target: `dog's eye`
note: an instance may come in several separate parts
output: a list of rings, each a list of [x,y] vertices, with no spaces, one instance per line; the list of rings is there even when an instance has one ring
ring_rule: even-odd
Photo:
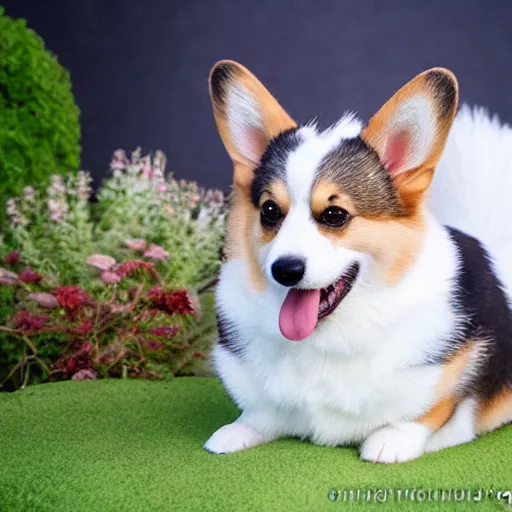
[[[271,228],[276,227],[283,218],[283,214],[278,205],[274,201],[268,200],[262,205],[260,213],[261,222],[264,227]]]
[[[320,215],[318,219],[319,223],[332,227],[340,227],[346,224],[350,219],[350,214],[344,209],[340,207],[334,206],[330,206],[323,211]]]

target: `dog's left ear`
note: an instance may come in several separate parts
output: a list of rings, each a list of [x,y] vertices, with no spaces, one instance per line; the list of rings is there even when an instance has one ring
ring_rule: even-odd
[[[377,152],[382,163],[389,172],[401,196],[405,206],[411,211],[418,206],[433,177],[434,171],[443,151],[447,137],[458,107],[458,85],[455,76],[448,70],[441,68],[434,68],[420,74],[400,89],[371,119],[360,136]]]

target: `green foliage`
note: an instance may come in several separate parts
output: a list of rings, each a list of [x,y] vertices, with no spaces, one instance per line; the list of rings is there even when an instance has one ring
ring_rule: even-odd
[[[79,111],[73,97],[68,73],[45,47],[40,37],[27,27],[23,20],[13,20],[4,14],[4,9],[0,6],[0,173],[2,184],[0,188],[0,222],[4,216],[5,198],[21,193],[23,186],[30,183],[37,184],[46,182],[50,174],[68,172],[78,168],[80,156],[80,140]]]
[[[9,380],[16,387],[48,378],[72,378],[81,369],[99,376],[127,376],[169,377],[174,375],[204,373],[207,369],[207,354],[216,334],[216,322],[212,286],[216,281],[225,229],[225,205],[222,191],[201,189],[197,184],[165,175],[165,155],[160,152],[142,157],[138,149],[130,159],[119,149],[111,162],[112,173],[98,190],[96,203],[90,201],[91,177],[82,170],[75,175],[52,175],[46,191],[40,192],[27,185],[20,196],[7,200],[8,223],[0,245],[0,339],[3,349],[0,359],[0,382]],[[179,304],[179,289],[189,291],[195,314],[171,313]],[[79,310],[57,301],[60,287],[68,287],[73,300],[81,304]],[[162,314],[173,315],[164,325]]]

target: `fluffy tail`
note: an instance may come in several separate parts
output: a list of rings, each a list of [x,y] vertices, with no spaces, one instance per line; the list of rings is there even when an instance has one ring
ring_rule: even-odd
[[[496,269],[512,297],[512,127],[502,124],[496,116],[491,117],[484,108],[462,106],[453,126],[431,187],[430,199],[430,208],[441,223],[457,228],[479,239],[486,247],[493,257]]]

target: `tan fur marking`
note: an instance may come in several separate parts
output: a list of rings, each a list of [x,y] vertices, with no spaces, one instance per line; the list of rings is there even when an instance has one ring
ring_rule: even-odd
[[[373,255],[375,262],[375,271],[390,286],[396,284],[413,263],[419,252],[424,236],[424,226],[420,217],[394,218],[387,219],[359,217],[355,216],[346,226],[339,229],[320,227],[319,229],[335,243],[352,250],[363,252]]]
[[[231,204],[227,220],[227,230],[224,250],[227,262],[232,259],[241,259],[247,262],[249,273],[248,279],[250,283],[255,290],[260,292],[266,290],[267,282],[258,262],[257,255],[257,249],[255,245],[254,226],[259,214],[247,197],[245,191],[238,186],[234,186],[231,199]]]
[[[480,404],[477,414],[476,429],[477,433],[480,434],[494,430],[508,423],[512,422],[512,389],[506,389],[494,396],[494,397]]]
[[[376,268],[387,284],[392,285],[399,281],[402,276],[412,264],[418,252],[424,236],[424,229],[423,222],[420,216],[375,218],[358,216],[354,203],[336,184],[324,180],[319,182],[312,192],[311,201],[311,209],[314,218],[324,211],[327,206],[334,204],[347,210],[353,217],[346,227],[335,228],[319,225],[318,229],[325,236],[332,239],[335,244],[340,245],[352,250],[359,251],[371,254],[375,258],[378,268]],[[329,201],[332,196],[337,197]]]
[[[276,202],[284,216],[286,216],[290,208],[290,199],[288,191],[285,185],[280,181],[274,181],[262,195],[260,199],[260,208],[268,199]],[[262,242],[265,244],[270,243],[275,237],[279,231],[278,229],[266,229],[261,226],[261,222],[260,225],[262,236]]]
[[[472,363],[475,354],[479,347],[480,341],[469,341],[452,356],[449,361],[445,364],[440,378],[436,387],[436,393],[437,401],[434,406],[419,418],[416,421],[424,424],[435,430],[439,429],[449,420],[460,400],[457,394],[457,389],[460,383],[464,373]]]
[[[457,404],[457,400],[452,396],[447,396],[440,400],[428,411],[416,420],[414,421],[425,425],[434,430],[438,430],[449,420],[453,413]]]
[[[345,209],[353,216],[357,213],[352,199],[339,188],[336,184],[329,181],[321,180],[314,188],[311,195],[311,209],[313,217],[317,217],[329,206],[335,205]]]
[[[463,347],[458,350],[444,366],[439,380],[436,387],[436,395],[440,398],[454,393],[464,372],[473,361],[473,357],[479,347],[480,341],[468,341]]]
[[[269,186],[262,195],[260,199],[260,207],[266,200],[270,199],[276,202],[279,206],[282,212],[286,215],[290,208],[290,198],[287,187],[283,182],[279,181],[273,181]]]

